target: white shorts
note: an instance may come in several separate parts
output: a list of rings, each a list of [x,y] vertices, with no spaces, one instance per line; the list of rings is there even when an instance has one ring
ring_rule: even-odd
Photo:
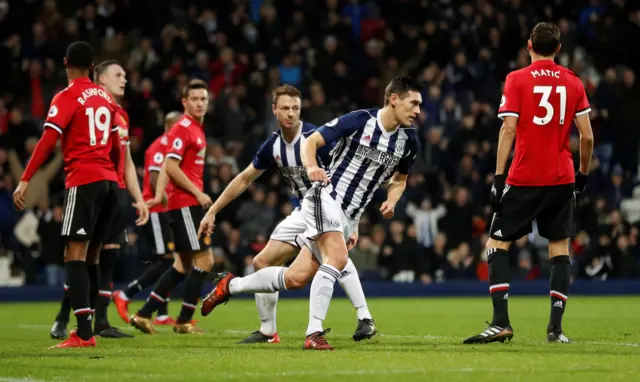
[[[304,234],[307,228],[304,218],[299,208],[296,208],[292,213],[279,223],[272,233],[270,239],[287,243],[293,246],[300,248],[300,245],[296,241],[296,236]]]
[[[342,232],[346,241],[357,229],[357,221],[347,216],[343,211],[339,202],[333,199],[330,194],[331,186],[323,186],[316,184],[308,190],[302,202],[301,213],[306,224],[306,230],[298,238],[298,245],[304,245],[310,248],[313,254],[322,265],[322,257],[314,241],[320,235],[327,232]]]

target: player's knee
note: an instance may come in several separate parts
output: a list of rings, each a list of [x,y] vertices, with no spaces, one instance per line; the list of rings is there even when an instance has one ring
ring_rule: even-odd
[[[213,267],[214,263],[214,259],[213,255],[210,250],[205,252],[200,252],[194,255],[193,261],[193,265],[207,272],[211,271]]]
[[[265,256],[257,255],[257,256],[253,258],[252,262],[253,268],[254,266],[255,271],[271,266],[270,262],[268,260]]]
[[[550,241],[549,244],[549,258],[552,258],[557,256],[568,255],[569,253],[569,239],[562,239],[564,240],[554,241]]]
[[[103,244],[102,249],[108,250],[109,249],[118,249],[120,248],[120,244]]]
[[[486,243],[485,248],[489,249],[490,248],[496,248],[501,249],[508,250],[510,246],[510,242],[499,241],[492,238],[489,238]]]
[[[289,269],[284,273],[285,283],[287,290],[294,290],[304,288],[312,279],[313,275],[302,272],[289,271]]]
[[[188,273],[190,271],[191,267],[191,263],[188,263],[186,266],[183,262],[183,260],[180,256],[176,256],[173,263],[173,268],[183,275]]]

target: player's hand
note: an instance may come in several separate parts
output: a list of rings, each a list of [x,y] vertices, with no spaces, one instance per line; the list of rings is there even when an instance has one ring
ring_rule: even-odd
[[[389,219],[393,217],[394,216],[395,204],[388,201],[384,201],[379,210],[384,218]]]
[[[164,204],[163,201],[162,197],[156,197],[158,196],[154,197],[154,198],[147,201],[146,200],[146,205],[148,209],[150,209],[158,205],[163,204]]]
[[[25,205],[25,195],[27,191],[29,183],[29,182],[24,181],[20,181],[16,189],[13,194],[13,198],[14,206],[15,206],[17,210],[23,210]]]
[[[505,182],[506,178],[505,178],[504,174],[495,174],[493,184],[491,190],[491,205],[493,213],[500,213],[500,205],[504,190],[505,186]]]
[[[307,174],[309,178],[312,182],[320,182],[324,185],[328,184],[328,178],[325,170],[322,168],[318,166],[311,166],[307,168]]]
[[[198,239],[200,239],[202,235],[203,234],[207,236],[209,236],[212,234],[215,227],[215,214],[208,212],[207,213],[201,221],[198,231]]]
[[[578,171],[575,176],[575,193],[578,195],[584,192],[585,191],[588,178],[588,175],[583,174],[579,171]]]
[[[204,209],[208,209],[212,204],[212,200],[210,196],[205,193],[201,192],[196,196],[196,198],[198,202]]]
[[[149,217],[149,209],[146,203],[142,200],[141,201],[132,203],[132,205],[137,211],[138,217],[135,222],[137,226],[141,226],[145,225],[148,221]]]
[[[355,247],[358,241],[359,236],[358,231],[354,231],[350,236],[347,241],[347,250],[349,251]]]

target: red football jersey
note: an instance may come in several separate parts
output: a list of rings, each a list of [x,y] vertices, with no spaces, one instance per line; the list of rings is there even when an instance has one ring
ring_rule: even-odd
[[[126,157],[126,153],[128,149],[129,141],[129,117],[127,112],[120,105],[116,105],[116,114],[114,123],[117,127],[120,138],[121,148],[121,152],[120,161],[117,169],[118,181],[119,188],[123,189],[126,188],[125,175]]]
[[[570,130],[575,116],[587,113],[591,110],[582,82],[574,73],[550,60],[539,60],[525,68],[512,72],[507,76],[498,114],[499,119],[508,116],[518,117],[515,144],[515,152],[506,183],[518,186],[548,186],[574,183],[575,179],[573,159],[569,147]]]
[[[143,191],[142,195],[145,201],[153,199],[155,194],[155,189],[152,188],[151,181],[151,171],[161,171],[166,153],[168,148],[168,137],[166,133],[153,142],[145,152],[144,168]],[[157,205],[150,209],[150,212],[166,212],[166,207],[162,205]],[[170,192],[171,183],[167,187],[167,192]]]
[[[118,182],[115,166],[110,157],[110,152],[112,147],[111,134],[116,125],[115,120],[116,104],[108,93],[85,77],[76,79],[70,82],[69,86],[54,96],[44,126],[53,129],[61,134],[62,149],[66,179],[66,189],[103,180]]]
[[[194,185],[200,190],[203,191],[203,179],[206,149],[206,141],[203,126],[198,122],[185,114],[173,126],[168,135],[169,146],[166,157],[180,160],[180,168]],[[174,183],[172,188],[167,190],[168,196],[168,209],[172,210],[190,206],[198,205],[197,199],[189,192],[180,188]]]

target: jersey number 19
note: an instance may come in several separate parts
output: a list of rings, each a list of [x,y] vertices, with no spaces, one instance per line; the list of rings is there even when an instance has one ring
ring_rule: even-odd
[[[546,125],[551,121],[554,115],[554,108],[549,102],[549,98],[554,87],[552,86],[534,86],[533,93],[542,94],[542,97],[538,106],[545,108],[546,114],[542,117],[538,117],[534,115],[533,122],[538,125]],[[560,95],[560,125],[564,124],[566,111],[566,86],[556,86],[554,91]]]
[[[111,124],[110,117],[111,119],[111,114],[108,108],[104,106],[102,106],[94,110],[94,108],[88,108],[84,111],[88,118],[89,129],[90,139],[90,145],[94,147],[97,143],[96,138],[96,128],[104,133],[100,142],[101,145],[105,145],[109,138],[109,128]]]

